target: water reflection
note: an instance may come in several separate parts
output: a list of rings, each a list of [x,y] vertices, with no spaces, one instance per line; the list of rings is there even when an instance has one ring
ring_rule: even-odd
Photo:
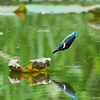
[[[39,72],[27,73],[23,73],[15,71],[10,71],[8,77],[10,82],[13,83],[18,83],[22,81],[24,79],[28,81],[30,83],[28,84],[32,86],[33,85],[45,84],[49,84],[51,82],[55,83],[65,94],[71,97],[76,98],[77,98],[76,93],[75,91],[69,83],[63,82],[58,82],[54,80],[52,80],[50,76],[47,72],[43,71]]]
[[[26,18],[26,14],[23,12],[18,12],[14,13],[22,20],[25,20]]]
[[[63,92],[69,96],[74,97],[72,98],[77,98],[76,93],[75,91],[69,83],[63,82],[58,82],[54,80],[52,80]]]
[[[94,7],[89,10],[90,11],[85,12],[87,14],[92,13],[93,14],[93,18],[91,19],[89,19],[88,24],[90,26],[96,29],[100,29],[100,8],[97,7],[99,6],[95,7],[94,5]],[[21,20],[25,20],[27,15],[27,13],[23,12],[15,12],[15,13]],[[43,29],[40,29],[36,32],[49,32],[51,31],[47,29],[41,30]],[[73,12],[76,13],[78,12]],[[80,12],[83,13],[84,13],[84,12]],[[33,14],[35,13],[30,13]],[[69,13],[70,13],[70,12],[69,11]],[[51,14],[51,13],[50,12],[50,14]],[[55,13],[54,12],[54,14],[55,14]]]
[[[19,83],[20,82],[24,79],[26,79],[29,83],[31,85],[46,84],[47,84],[51,82],[51,80],[49,74],[47,74],[47,73],[43,71],[44,72],[40,72],[28,73],[23,73],[12,71],[11,70],[8,76],[9,79],[11,83]]]
[[[17,16],[0,16],[1,20],[0,21],[1,25],[0,26],[0,31],[2,35],[0,35],[1,44],[0,45],[1,50],[0,53],[1,58],[0,77],[0,84],[2,87],[0,95],[4,95],[7,99],[8,97],[12,98],[10,100],[14,99],[13,98],[17,99],[16,94],[18,91],[23,90],[19,93],[21,97],[22,96],[21,100],[28,100],[29,98],[26,97],[27,94],[30,99],[39,100],[43,100],[45,98],[48,100],[52,99],[53,100],[61,100],[61,99],[66,100],[66,98],[70,98],[67,100],[70,100],[74,98],[68,96],[61,91],[56,85],[56,84],[52,82],[46,85],[40,84],[42,85],[36,85],[34,84],[39,84],[47,80],[42,80],[42,79],[46,77],[47,78],[45,74],[41,73],[35,73],[32,77],[32,74],[20,75],[22,73],[19,73],[19,77],[18,78],[14,78],[14,73],[12,76],[9,74],[10,81],[13,83],[17,83],[18,84],[13,84],[9,83],[9,80],[5,79],[6,75],[8,75],[9,71],[5,66],[7,65],[9,59],[13,58],[18,59],[21,61],[21,65],[26,66],[29,59],[44,57],[50,57],[54,60],[52,60],[52,64],[48,69],[49,74],[51,75],[52,79],[60,82],[62,80],[69,83],[76,91],[76,94],[78,91],[78,99],[83,100],[83,99],[88,100],[92,100],[92,97],[99,97],[99,82],[100,76],[98,75],[98,79],[97,76],[91,71],[95,70],[97,71],[96,73],[100,74],[100,42],[99,35],[100,31],[98,31],[93,28],[88,26],[87,24],[88,20],[92,19],[93,15],[91,13],[87,13],[83,14],[52,14],[54,15],[44,14],[45,15],[38,14],[26,15],[27,18],[23,21],[22,21],[18,18],[15,17]],[[65,51],[62,53],[60,52],[53,56],[51,54],[52,51],[64,36],[68,35],[68,34],[72,30],[78,30],[79,32],[77,40],[69,50]],[[55,94],[54,93],[54,87],[56,87]],[[31,94],[33,96],[31,97],[27,93]],[[50,91],[51,92],[54,96],[50,95]],[[26,84],[28,84],[32,85],[31,87]],[[75,86],[72,84],[76,84]],[[59,66],[62,65],[63,67]],[[43,81],[38,80],[40,79]],[[89,43],[89,45],[86,44]],[[44,33],[46,34],[41,34]],[[94,81],[94,85],[93,84]]]
[[[97,13],[96,11],[89,11],[93,14],[93,18],[89,20],[88,25],[96,29],[100,29],[100,12]]]

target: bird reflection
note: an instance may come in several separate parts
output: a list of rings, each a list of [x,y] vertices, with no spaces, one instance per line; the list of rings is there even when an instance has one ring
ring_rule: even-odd
[[[47,84],[51,82],[50,77],[47,73],[43,71],[44,72],[40,72],[28,73],[21,73],[13,71],[10,71],[9,75],[8,76],[9,79],[11,83],[18,83],[22,81],[24,79],[26,79],[29,83],[31,85],[46,84]]]
[[[10,71],[9,75],[8,76],[9,79],[11,83],[18,83],[22,81],[24,79],[28,81],[31,86],[33,85],[46,84],[50,83],[51,82],[51,78],[50,78],[49,74],[46,73],[48,72],[41,71],[41,72],[27,73],[23,73],[15,71]],[[53,82],[66,94],[71,97],[76,98],[77,98],[75,90],[71,87],[73,86],[70,86],[70,84],[65,82],[58,82],[54,80],[52,80],[52,82]]]
[[[54,80],[52,80],[63,92],[69,96],[74,97],[72,98],[77,98],[75,90],[71,87],[69,83],[63,82],[58,82]]]
[[[76,35],[78,31],[74,31],[69,35],[57,46],[56,50],[55,50],[51,53],[53,54],[59,51],[62,51],[69,48],[75,39],[76,37]]]

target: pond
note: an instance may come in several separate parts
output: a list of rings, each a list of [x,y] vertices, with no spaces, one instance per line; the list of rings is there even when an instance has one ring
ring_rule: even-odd
[[[14,16],[12,15],[0,15],[0,87],[1,85],[0,92],[0,99],[5,100],[61,100],[73,100],[77,98],[77,100],[85,100],[100,99],[100,26],[99,28],[100,22],[100,15],[99,17],[96,15],[92,13],[64,13],[52,14],[54,13],[49,14],[33,13],[31,14],[22,14]],[[22,75],[20,79],[16,78],[10,78],[16,76],[16,73],[11,73],[9,67],[8,68],[8,63],[10,59],[17,59],[21,65],[22,67],[26,67],[29,63],[30,60],[35,59],[41,58],[43,57],[48,58],[48,57],[52,59],[51,64],[43,73]],[[75,30],[79,31],[78,32],[75,40],[73,43],[70,48],[64,51],[60,51],[52,55],[53,50],[55,50],[56,46],[68,35],[74,31]],[[76,92],[77,97],[72,96],[74,92],[72,91]],[[67,93],[64,92],[63,88],[66,89],[67,87]],[[69,96],[70,92],[72,95],[70,95]],[[13,83],[11,83],[12,81],[13,79]]]

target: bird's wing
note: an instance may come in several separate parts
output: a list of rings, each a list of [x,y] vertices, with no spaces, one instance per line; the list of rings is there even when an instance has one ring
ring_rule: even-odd
[[[69,43],[68,42],[73,40],[74,37],[77,37],[73,35],[74,36],[69,36],[65,39],[63,39],[65,40],[61,42]]]
[[[64,47],[65,44],[64,43],[60,43],[57,47],[57,48],[55,49],[60,50]]]
[[[52,54],[53,54],[58,51],[62,51],[63,50],[68,49],[74,40],[76,36],[74,35],[70,36],[69,36],[64,39],[56,48],[56,50],[54,50]]]
[[[57,48],[62,49],[60,48],[65,48],[66,44],[68,44],[72,39],[71,35],[70,37],[65,38],[59,45]]]
[[[61,50],[65,48],[67,42],[68,43],[70,41],[70,37],[68,37],[62,41],[57,47],[56,49],[59,50]]]
[[[64,42],[67,44],[71,44],[74,40],[76,37],[77,36],[71,36],[67,38]]]

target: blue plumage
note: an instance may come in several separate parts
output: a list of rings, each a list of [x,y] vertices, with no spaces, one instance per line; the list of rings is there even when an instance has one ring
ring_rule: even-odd
[[[76,37],[76,35],[78,31],[74,31],[69,35],[57,46],[56,50],[53,51],[52,54],[56,53],[58,51],[62,51],[69,48],[75,39]]]
[[[54,80],[52,80],[64,93],[69,96],[74,98],[78,98],[76,95],[76,93],[72,86],[68,83],[64,82],[58,82]]]

